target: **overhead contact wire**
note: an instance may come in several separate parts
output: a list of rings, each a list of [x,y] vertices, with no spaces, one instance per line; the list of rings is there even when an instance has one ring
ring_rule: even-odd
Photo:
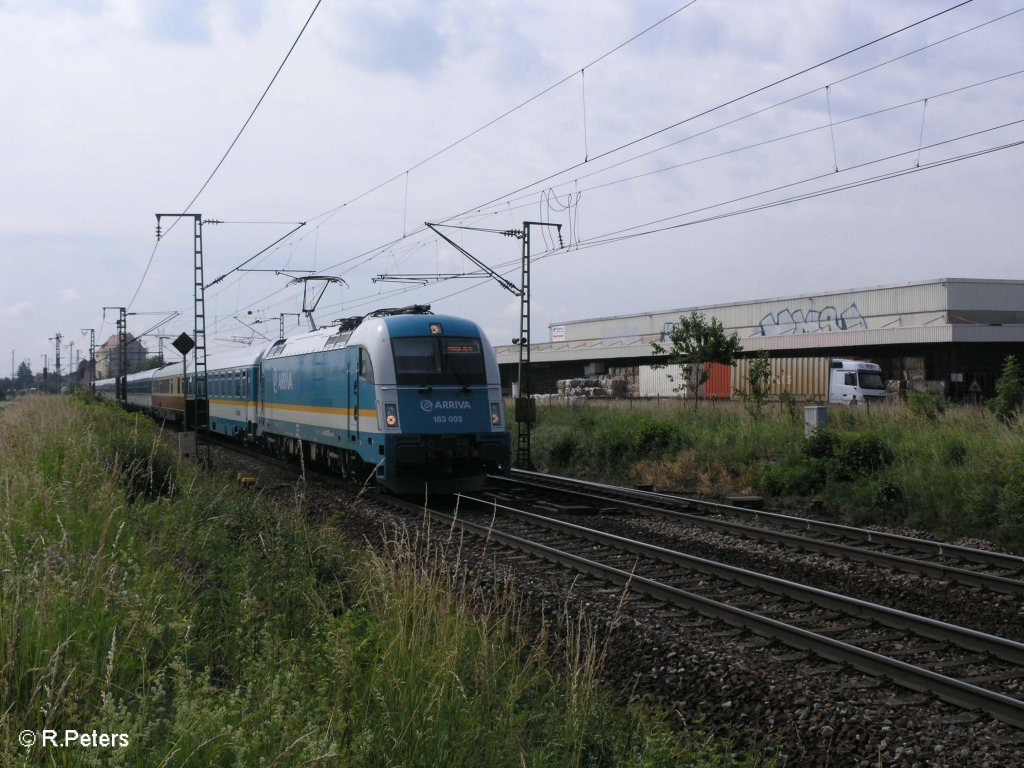
[[[313,9],[257,102],[229,146],[196,194],[183,210],[188,211],[195,203],[207,187],[219,170],[253,118],[305,32],[322,1],[318,0]],[[137,297],[152,265],[160,241],[157,239],[141,280],[128,306],[130,308]],[[175,219],[165,234],[169,234],[180,219]]]

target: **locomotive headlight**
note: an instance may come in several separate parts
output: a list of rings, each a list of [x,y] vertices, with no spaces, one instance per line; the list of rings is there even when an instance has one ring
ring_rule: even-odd
[[[388,428],[396,428],[398,425],[398,415],[397,404],[393,403],[386,403],[384,407],[385,413],[385,423]]]
[[[490,405],[491,420],[492,426],[501,426],[501,408],[500,403],[492,402]]]

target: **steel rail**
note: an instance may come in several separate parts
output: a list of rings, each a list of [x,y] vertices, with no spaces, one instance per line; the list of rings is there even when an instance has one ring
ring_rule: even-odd
[[[1024,557],[878,531],[853,527],[840,524],[737,506],[708,500],[617,486],[517,469],[512,469],[512,475],[532,478],[542,481],[554,481],[606,490],[667,503],[692,505],[734,515],[762,518],[788,526],[862,539],[875,543],[881,543],[937,556],[951,555],[980,564],[1017,570],[1024,570]]]
[[[895,628],[912,631],[931,639],[951,643],[965,649],[987,653],[1020,666],[1024,666],[1024,643],[1007,639],[810,586],[684,553],[576,524],[497,504],[489,500],[462,495],[461,499],[512,514],[533,524],[561,532],[599,544],[628,551],[639,556],[651,558],[709,575],[813,604],[820,607],[839,610]]]
[[[699,504],[772,521],[790,527],[831,533],[872,543],[880,543],[933,555],[951,555],[979,563],[978,555],[993,555],[992,559],[983,563],[989,566],[1024,570],[1024,558],[918,539],[800,518],[703,501],[594,483],[586,481],[521,472],[515,473],[535,475],[540,480],[491,476],[506,483],[538,487],[585,498],[624,505],[644,511],[681,519],[692,524],[747,538],[767,541],[808,551],[877,564],[899,570],[952,581],[968,586],[977,586],[1005,594],[1024,594],[1024,581],[1004,576],[867,549],[852,545],[826,541],[725,520],[716,520],[700,515],[624,499],[605,496],[564,487],[560,483],[580,486],[621,496],[652,497],[662,503],[677,505]]]
[[[514,534],[434,510],[428,510],[431,519],[474,535],[549,561],[675,605],[779,641],[791,647],[812,652],[828,660],[849,665],[869,675],[886,678],[906,688],[931,694],[944,701],[964,709],[982,711],[1007,724],[1024,730],[1024,702],[1009,696],[958,680],[773,619],[609,566],[546,545],[535,543]]]

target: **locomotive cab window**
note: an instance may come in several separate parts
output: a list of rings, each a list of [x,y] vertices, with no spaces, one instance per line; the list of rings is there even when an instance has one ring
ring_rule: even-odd
[[[480,340],[469,338],[443,338],[441,342],[445,363],[446,371],[454,375],[475,379],[472,383],[482,383],[484,375],[484,363]]]
[[[373,368],[369,353],[365,348],[358,348],[359,360],[359,377],[367,382],[371,384],[375,383]]]
[[[402,383],[401,376],[432,376],[442,373],[438,346],[434,338],[395,338],[393,342],[396,373],[399,377],[399,383]]]
[[[422,337],[396,338],[392,340],[395,361],[396,383],[422,385],[449,384],[466,386],[485,383],[484,360],[480,338],[444,337]]]

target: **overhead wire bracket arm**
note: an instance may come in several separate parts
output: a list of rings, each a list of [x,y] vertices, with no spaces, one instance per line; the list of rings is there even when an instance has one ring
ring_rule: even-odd
[[[489,276],[482,273],[476,272],[471,273],[432,273],[392,275],[380,274],[372,278],[372,282],[392,282],[409,283],[425,285],[429,283],[440,282],[452,279],[457,279],[470,278],[477,279]]]
[[[461,246],[439,230],[437,225],[428,222],[424,222],[432,231],[451,245],[464,256],[470,260],[505,289],[517,296],[522,296],[523,290],[474,256]],[[501,234],[516,235],[515,231],[508,231]]]
[[[204,287],[209,288],[218,283],[233,273],[240,270],[247,264],[251,262],[287,238],[306,225],[306,222],[301,222],[291,230],[234,268],[213,280]]]

